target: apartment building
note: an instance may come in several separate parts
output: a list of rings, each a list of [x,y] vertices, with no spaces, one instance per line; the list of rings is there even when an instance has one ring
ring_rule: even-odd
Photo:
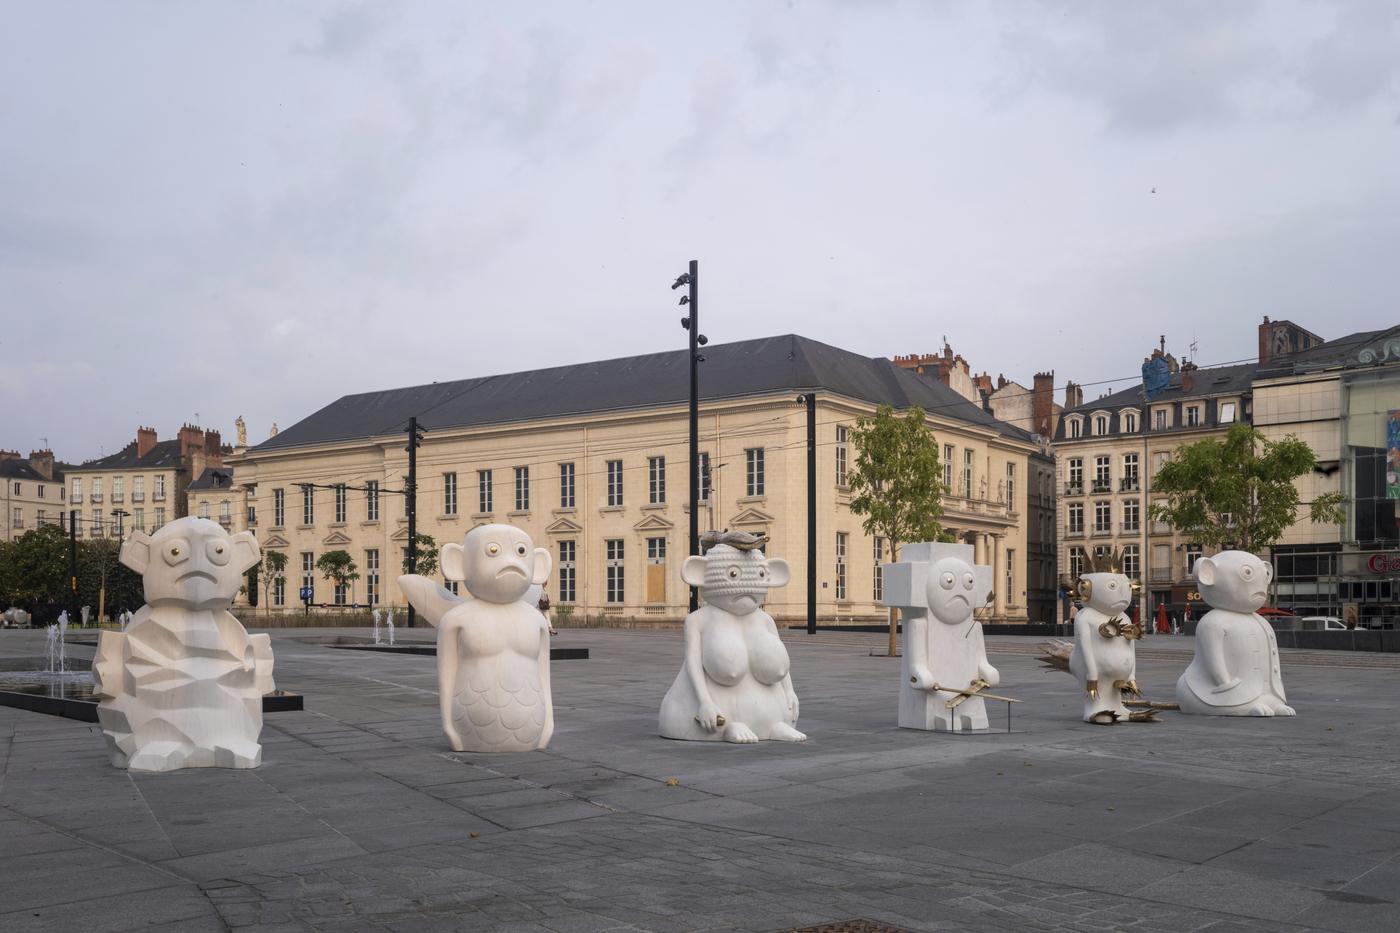
[[[51,450],[31,451],[27,459],[17,452],[0,450],[0,477],[3,514],[0,518],[0,540],[10,541],[35,528],[50,524],[63,524],[67,506],[62,465],[56,464]]]

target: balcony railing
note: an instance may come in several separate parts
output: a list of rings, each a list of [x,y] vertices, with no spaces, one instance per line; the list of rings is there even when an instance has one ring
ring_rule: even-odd
[[[1125,521],[1126,522],[1121,523],[1121,533],[1126,534],[1133,534],[1141,532],[1141,525],[1137,522],[1130,523]]]
[[[153,493],[152,497],[153,501],[165,501],[166,497],[164,492],[157,491]]]
[[[1171,534],[1172,530],[1169,523],[1158,521],[1153,521],[1151,529],[1151,534],[1158,535]]]
[[[103,500],[103,494],[95,492],[89,495],[89,501],[93,503],[101,503]]]
[[[1106,493],[1112,491],[1112,484],[1110,479],[1097,479],[1092,482],[1092,487],[1091,491],[1094,493]]]
[[[124,493],[120,492],[113,492],[111,498],[111,502],[115,504],[124,502]]]
[[[1111,526],[1096,526],[1092,532],[1092,537],[1106,537],[1112,535],[1112,530]]]
[[[131,500],[134,503],[139,503],[145,500],[144,492],[138,491],[132,493]]]
[[[1066,529],[1065,536],[1068,538],[1080,538],[1084,537],[1084,530],[1082,527],[1077,529],[1073,528]]]
[[[1068,482],[1065,487],[1065,495],[1070,496],[1076,496],[1083,495],[1084,491],[1082,483]]]
[[[1130,478],[1125,478],[1120,481],[1120,491],[1125,492],[1133,492],[1140,491],[1140,480],[1134,476]]]

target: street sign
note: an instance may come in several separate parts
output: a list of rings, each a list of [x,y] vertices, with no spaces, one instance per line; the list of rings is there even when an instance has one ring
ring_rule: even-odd
[[[300,588],[299,594],[299,598],[304,601],[308,601],[312,599],[314,594],[313,588],[304,586]]]

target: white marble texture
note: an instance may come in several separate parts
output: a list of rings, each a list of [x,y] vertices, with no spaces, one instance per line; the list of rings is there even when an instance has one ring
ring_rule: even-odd
[[[162,526],[153,536],[134,531],[122,545],[120,561],[142,575],[146,605],[137,611],[124,632],[102,631],[92,668],[100,722],[115,766],[144,771],[165,771],[195,767],[254,768],[261,763],[262,695],[273,690],[273,659],[269,635],[249,635],[228,610],[243,581],[243,574],[260,560],[257,540],[248,532],[230,536],[218,523],[188,516]]]
[[[718,543],[704,554],[687,557],[681,569],[684,582],[699,587],[703,603],[684,623],[685,657],[680,671],[662,701],[658,728],[663,737],[682,740],[751,743],[763,740],[803,742],[807,736],[795,729],[800,707],[790,677],[790,659],[770,615],[762,609],[768,590],[788,583],[790,573],[786,560],[766,558],[761,549],[744,550]]]
[[[1132,584],[1127,576],[1116,572],[1090,572],[1081,576],[1077,584],[1080,597],[1085,603],[1075,618],[1075,640],[1069,663],[1070,671],[1084,690],[1084,722],[1108,725],[1129,720],[1130,710],[1122,703],[1126,695],[1135,695],[1137,691],[1135,676],[1135,642],[1141,632],[1124,614],[1133,598]]]
[[[488,524],[470,530],[461,544],[444,544],[439,559],[445,578],[461,582],[471,598],[459,598],[423,575],[401,575],[399,585],[411,603],[436,629],[440,714],[445,735],[454,751],[509,752],[546,748],[554,728],[550,680],[549,628],[546,620],[534,605],[521,601],[531,587],[548,581],[552,561],[547,551],[535,547],[527,533],[507,524]]]
[[[1266,602],[1272,566],[1251,553],[1232,550],[1195,561],[1195,577],[1203,600],[1212,607],[1197,625],[1194,659],[1177,682],[1177,699],[1182,713],[1223,716],[1293,716],[1296,711],[1286,703],[1277,641],[1272,626],[1255,612]]]

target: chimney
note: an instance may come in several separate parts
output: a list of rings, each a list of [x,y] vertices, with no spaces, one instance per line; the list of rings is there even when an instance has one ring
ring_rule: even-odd
[[[20,459],[20,455],[18,451],[0,450],[0,461],[12,460],[16,460]]]
[[[150,427],[138,427],[136,436],[137,456],[142,458],[149,453],[157,445],[157,434],[155,429]]]
[[[1270,319],[1266,314],[1262,322],[1258,327],[1258,362],[1262,365],[1268,362],[1270,353]]]
[[[54,462],[54,456],[52,451],[47,449],[30,452],[28,460],[31,466],[47,480],[53,480]]]
[[[1075,383],[1067,381],[1065,389],[1065,409],[1078,408],[1083,402],[1083,394],[1082,387]]]
[[[211,467],[222,467],[222,449],[220,432],[213,430],[209,430],[204,433],[203,447],[207,464]]]
[[[180,451],[180,457],[184,459],[188,458],[192,449],[197,448],[203,448],[204,432],[197,426],[186,424],[180,430],[178,436]]]
[[[1048,437],[1053,434],[1053,404],[1054,372],[1035,373],[1033,384],[1032,401],[1033,432]]]

